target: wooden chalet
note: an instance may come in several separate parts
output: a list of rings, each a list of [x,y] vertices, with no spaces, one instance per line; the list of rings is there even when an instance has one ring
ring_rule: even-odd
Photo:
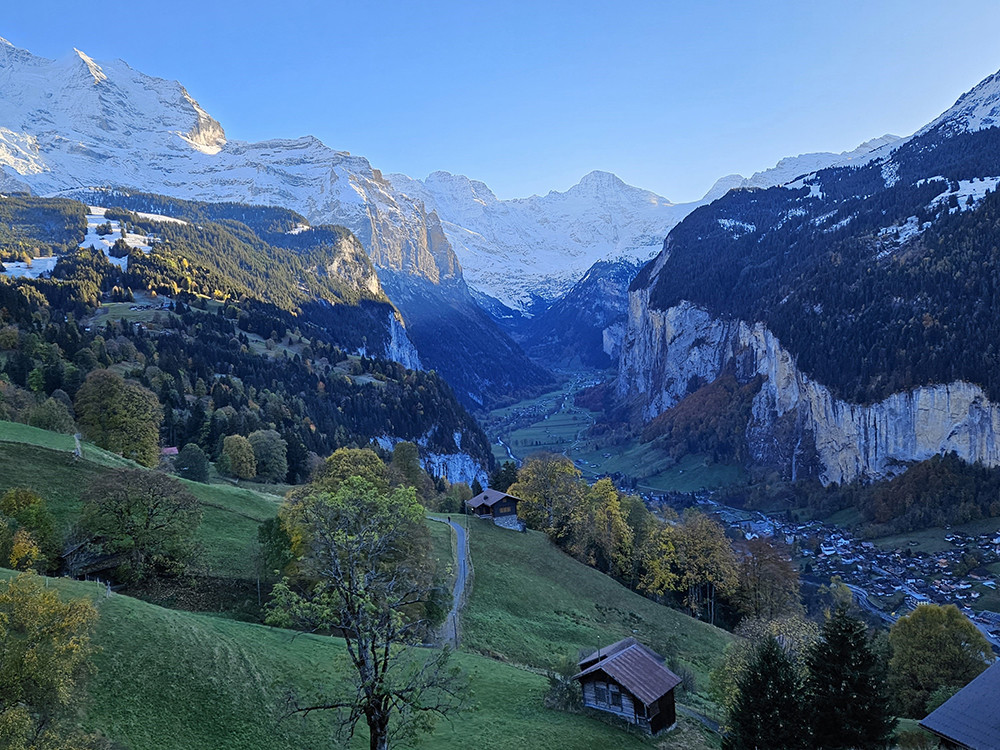
[[[598,650],[578,662],[580,671],[572,678],[581,682],[584,706],[612,714],[654,735],[673,726],[676,720],[674,689],[682,680],[666,667],[660,655],[630,637]]]
[[[517,504],[520,499],[497,490],[487,489],[478,495],[467,501],[469,511],[482,518],[491,518],[496,519],[508,516],[517,516]]]
[[[925,729],[938,736],[942,748],[965,748],[971,750],[995,750],[1000,747],[1000,716],[998,698],[1000,694],[1000,662],[996,662],[919,723]]]

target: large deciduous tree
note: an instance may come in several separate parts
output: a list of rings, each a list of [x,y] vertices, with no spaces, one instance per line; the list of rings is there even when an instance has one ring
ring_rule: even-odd
[[[159,460],[159,430],[163,415],[159,402],[155,394],[137,383],[125,380],[118,374],[109,370],[95,370],[89,374],[77,393],[75,407],[78,422],[84,434],[97,445],[147,466],[155,466]]]
[[[443,715],[461,706],[465,688],[459,672],[449,664],[450,650],[429,651],[410,648],[424,640],[432,623],[426,614],[440,596],[434,587],[424,515],[412,488],[399,488],[387,494],[361,478],[348,478],[333,492],[316,491],[290,501],[281,514],[292,531],[299,557],[298,581],[283,580],[275,588],[268,622],[315,631],[337,631],[344,637],[354,672],[354,691],[328,696],[314,703],[296,704],[295,710],[302,713],[327,709],[340,710],[343,725],[351,736],[362,720],[368,725],[371,750],[385,750],[393,738],[428,729],[434,715]]]
[[[826,750],[851,750],[855,748],[884,748],[888,746],[897,722],[890,711],[886,665],[873,649],[864,623],[848,614],[846,608],[838,607],[822,627],[820,638],[810,649],[807,656],[808,674],[806,689],[814,747]]]
[[[745,617],[771,619],[801,610],[799,590],[799,576],[788,555],[780,548],[763,538],[753,538],[747,544],[746,554],[740,559],[738,567],[738,587],[734,596],[738,608]]]
[[[985,669],[993,660],[990,645],[976,627],[953,605],[922,605],[910,614],[901,618],[892,626],[889,636],[892,653],[890,664],[890,684],[902,715],[920,718],[926,715],[928,701],[933,693],[942,688],[958,689],[964,686]]]
[[[604,478],[588,488],[579,504],[571,512],[571,550],[577,558],[605,573],[622,579],[627,575],[633,551],[634,535],[624,516],[619,493],[610,479]]]
[[[94,552],[118,556],[117,575],[120,580],[131,582],[143,579],[156,571],[175,572],[190,559],[195,549],[194,534],[200,522],[201,512],[197,499],[177,479],[157,472],[133,469],[123,469],[100,475],[82,495],[83,507],[80,525],[90,535]]]
[[[735,555],[721,524],[696,511],[687,511],[682,523],[675,527],[675,534],[680,584],[687,592],[686,603],[695,615],[706,613],[710,622],[715,623],[717,594],[729,595],[735,590],[737,583],[737,571]]]
[[[194,481],[205,483],[209,478],[209,462],[208,457],[202,448],[194,443],[187,443],[179,452],[174,462],[174,469],[179,476]]]
[[[276,483],[285,481],[288,470],[287,453],[287,444],[276,430],[259,430],[251,433],[247,438],[252,447],[256,465],[256,475],[263,480]]]
[[[528,458],[518,473],[518,481],[508,488],[508,493],[523,500],[517,510],[529,527],[545,531],[549,537],[558,543],[563,543],[568,533],[572,510],[582,501],[583,487],[580,481],[580,472],[566,456],[549,453],[539,453]]]
[[[90,638],[98,613],[88,600],[61,601],[55,590],[44,587],[42,579],[32,574],[22,574],[13,579],[0,582],[0,746],[12,750],[39,750],[94,747],[94,739],[74,729],[70,714],[88,669],[88,658],[91,652]]]
[[[257,472],[257,464],[253,447],[247,438],[240,435],[228,435],[223,439],[222,459],[225,471],[240,479],[251,479],[255,477]]]

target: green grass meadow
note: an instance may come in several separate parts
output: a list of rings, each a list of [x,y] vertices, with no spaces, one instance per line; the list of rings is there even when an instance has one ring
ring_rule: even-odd
[[[523,535],[470,519],[470,541],[474,574],[463,624],[463,650],[454,656],[469,677],[472,711],[439,723],[432,734],[424,737],[416,745],[439,749],[710,747],[719,745],[691,720],[682,719],[676,732],[653,740],[621,731],[597,718],[545,709],[546,668],[631,634],[695,672],[700,691],[732,636],[639,596],[561,552],[536,531]],[[119,593],[107,595],[102,585],[65,579],[45,579],[65,597],[91,597],[101,614],[94,638],[98,647],[81,722],[85,729],[102,731],[121,748],[284,750],[346,746],[335,736],[333,718],[324,712],[282,719],[289,695],[318,700],[351,690],[351,670],[341,639],[301,634],[232,619],[235,611],[222,616],[166,608]],[[211,587],[230,587],[236,600],[255,596],[252,548],[260,522],[276,515],[279,489],[184,482],[199,499],[204,514],[197,538],[203,549],[199,586],[209,592],[207,600],[185,599],[191,592],[168,590],[142,592],[144,598],[202,612],[200,601],[211,601]],[[66,529],[79,516],[80,496],[91,480],[116,467],[136,465],[85,443],[82,460],[74,461],[72,437],[0,422],[0,492],[16,486],[30,487],[44,497],[60,525]],[[433,555],[441,570],[451,575],[455,556],[451,529],[440,523],[429,523]],[[367,747],[367,731],[362,729],[347,747]]]
[[[138,465],[87,443],[83,443],[83,459],[75,462],[72,457],[74,438],[14,423],[0,421],[0,493],[14,487],[27,487],[42,495],[61,528],[66,529],[78,518],[81,494],[94,479],[110,469]],[[202,548],[201,566],[212,576],[250,579],[253,575],[253,564],[249,551],[260,523],[276,515],[280,499],[273,495],[260,493],[247,487],[235,487],[229,484],[204,484],[180,479],[200,501],[203,515],[196,537]]]
[[[474,572],[471,593],[462,617],[463,647],[505,661],[540,668],[554,668],[569,659],[576,660],[579,650],[593,650],[630,635],[667,657],[676,657],[695,672],[699,692],[708,689],[708,673],[716,666],[732,636],[724,631],[642,597],[595,570],[583,565],[556,548],[542,532],[518,533],[498,528],[488,521],[469,519],[469,542]]]
[[[82,725],[135,750],[225,750],[303,750],[344,746],[333,737],[334,724],[331,715],[319,711],[306,718],[280,718],[292,693],[304,700],[328,698],[351,688],[350,666],[341,640],[165,609],[117,593],[108,597],[93,583],[48,579],[65,597],[91,597],[101,614],[94,639],[100,650],[93,659],[97,671],[90,680]],[[548,679],[538,674],[495,662],[478,655],[461,653],[454,656],[469,678],[472,710],[438,723],[433,733],[420,739],[417,748],[495,750],[546,747],[571,749],[652,747],[653,741],[625,733],[591,717],[548,710],[542,705]],[[367,731],[362,728],[349,747],[367,747]]]

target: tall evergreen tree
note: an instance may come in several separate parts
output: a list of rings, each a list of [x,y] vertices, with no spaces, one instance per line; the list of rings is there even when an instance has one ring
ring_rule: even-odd
[[[794,664],[775,639],[771,636],[755,649],[751,662],[738,681],[738,694],[729,718],[730,732],[724,743],[726,750],[796,750],[810,746],[807,724],[803,709],[803,685]]]
[[[846,608],[842,606],[837,608],[822,628],[820,639],[813,645],[807,657],[808,671],[806,690],[815,747],[829,750],[874,749],[888,746],[897,722],[890,712],[890,698],[886,686],[886,666],[874,651],[863,622],[848,615]]]

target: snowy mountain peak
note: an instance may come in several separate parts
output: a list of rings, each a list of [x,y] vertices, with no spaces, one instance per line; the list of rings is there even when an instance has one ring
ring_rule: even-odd
[[[107,80],[107,76],[99,65],[91,58],[79,49],[74,48],[74,52],[79,59],[83,62],[93,79],[95,85]]]
[[[833,166],[860,165],[883,155],[904,141],[897,135],[886,134],[881,137],[870,139],[852,150],[839,153],[826,152],[810,153],[780,159],[774,167],[756,173],[749,178],[745,178],[738,174],[734,174],[718,179],[702,200],[704,202],[712,202],[734,188],[767,188],[791,182],[802,176]]]
[[[600,170],[593,170],[582,177],[576,187],[605,188],[613,189],[628,186],[618,176],[612,173]]]
[[[950,133],[972,132],[992,127],[1000,126],[1000,70],[985,79],[971,90],[961,96],[953,106],[917,133],[919,135],[941,126]]]

